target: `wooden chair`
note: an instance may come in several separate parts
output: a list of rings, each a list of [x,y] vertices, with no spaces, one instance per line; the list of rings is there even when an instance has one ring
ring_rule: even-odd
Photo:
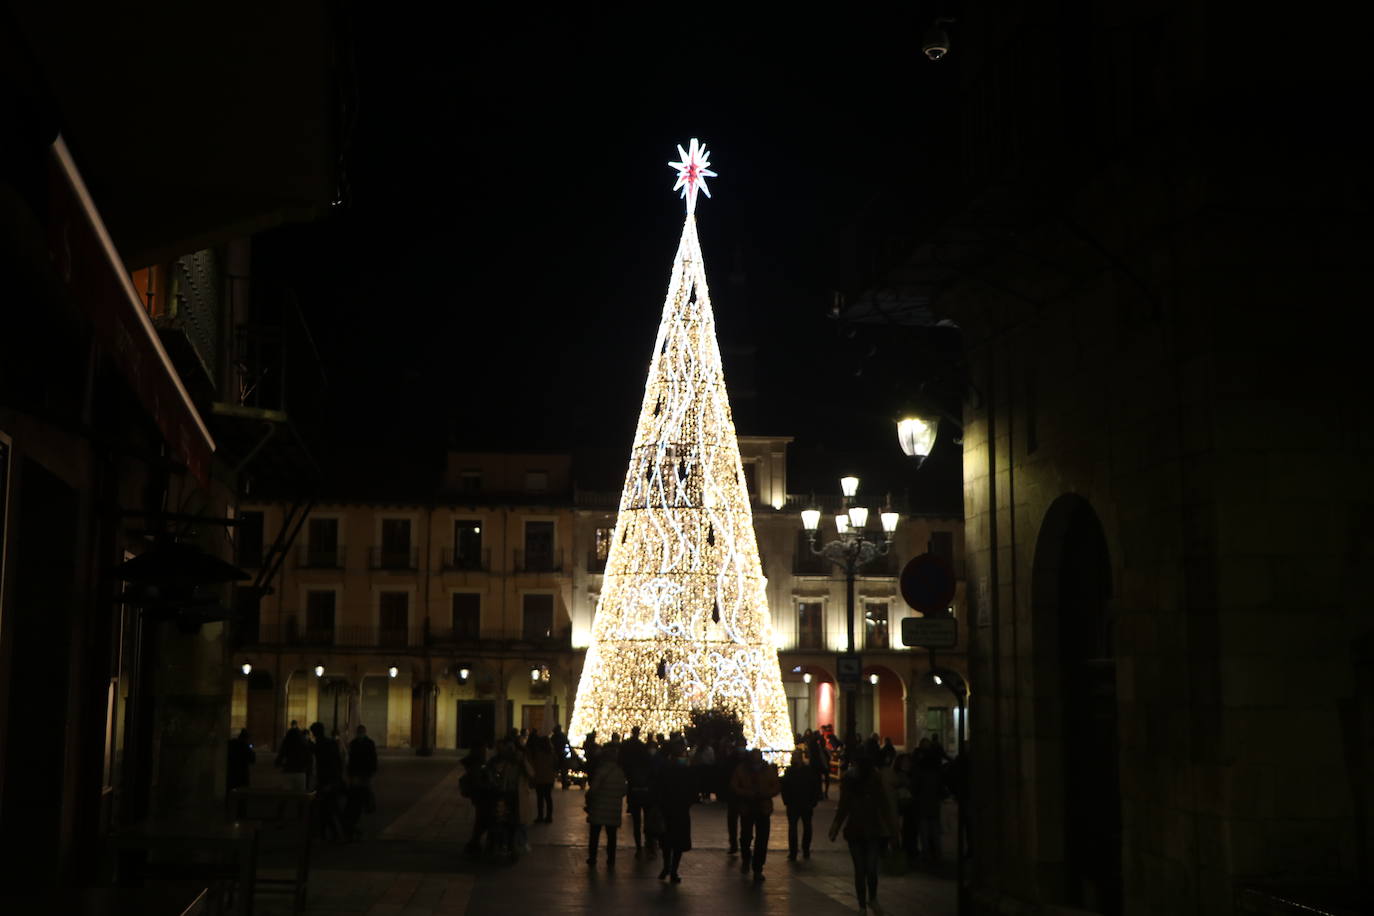
[[[254,824],[258,829],[258,859],[284,858],[292,864],[293,878],[256,877],[256,888],[259,893],[293,894],[293,913],[303,913],[306,906],[311,844],[315,813],[316,793],[280,788],[263,788],[241,787],[231,791],[231,809],[238,822]]]

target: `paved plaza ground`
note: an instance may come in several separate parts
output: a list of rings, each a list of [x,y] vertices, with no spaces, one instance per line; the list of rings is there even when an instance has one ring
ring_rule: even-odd
[[[789,862],[786,856],[786,821],[780,807],[773,819],[764,883],[739,872],[739,857],[727,855],[724,804],[710,803],[693,808],[693,850],[683,857],[681,885],[658,881],[659,858],[635,859],[628,816],[622,829],[615,872],[607,873],[603,857],[594,872],[586,863],[586,830],[580,789],[554,790],[554,822],[530,827],[531,851],[513,865],[471,861],[461,850],[471,831],[472,807],[458,792],[459,766],[455,757],[424,758],[389,754],[382,758],[378,786],[378,812],[363,821],[363,839],[352,844],[314,843],[309,889],[308,913],[359,916],[480,916],[519,913],[553,916],[576,913],[685,913],[727,916],[738,912],[824,916],[856,911],[847,847],[824,836],[833,816],[835,794],[816,811],[812,859]],[[920,872],[881,877],[878,898],[882,912],[907,916],[942,916],[955,913],[955,886],[951,876]],[[291,911],[285,898],[260,896],[254,912],[268,916],[284,916]],[[258,766],[254,783],[271,784],[273,768]]]

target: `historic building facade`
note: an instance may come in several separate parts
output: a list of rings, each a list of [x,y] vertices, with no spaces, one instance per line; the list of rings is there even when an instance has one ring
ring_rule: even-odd
[[[275,741],[292,720],[346,730],[363,723],[380,745],[428,751],[469,746],[512,728],[566,726],[570,717],[620,493],[579,489],[569,454],[450,453],[434,498],[407,502],[322,500],[304,517],[273,594],[262,599],[257,633],[244,638],[235,658],[233,727],[247,727],[259,742]],[[845,582],[809,552],[799,516],[808,499],[787,493],[787,437],[741,437],[740,446],[754,501],[755,524],[794,729],[842,725],[834,657],[847,646]],[[952,745],[956,722],[949,692],[929,682],[929,653],[900,643],[901,618],[911,614],[897,593],[896,575],[907,558],[929,550],[944,553],[957,571],[962,563],[961,519],[905,514],[890,553],[863,571],[856,584],[856,648],[865,657],[858,720],[863,733],[877,732],[905,746],[930,733]],[[249,526],[239,561],[250,568],[287,520],[286,503],[245,503]],[[940,665],[963,671],[963,646],[940,654]],[[955,597],[954,613],[962,617],[963,585]]]

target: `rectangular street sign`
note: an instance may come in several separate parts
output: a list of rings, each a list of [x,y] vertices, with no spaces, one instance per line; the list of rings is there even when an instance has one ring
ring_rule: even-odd
[[[930,649],[953,648],[957,643],[957,619],[952,616],[941,617],[905,618],[901,621],[901,637],[904,645],[908,647],[920,647]]]
[[[844,653],[836,656],[836,673],[837,681],[841,683],[857,683],[861,680],[862,668],[861,655]]]

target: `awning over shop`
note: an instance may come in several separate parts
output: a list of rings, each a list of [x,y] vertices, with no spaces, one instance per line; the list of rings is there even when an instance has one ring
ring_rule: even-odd
[[[161,432],[168,446],[202,484],[207,484],[215,442],[174,367],[136,293],[134,287],[62,137],[52,146],[52,169],[50,173],[47,248],[64,291],[89,320],[98,343],[116,365]]]

